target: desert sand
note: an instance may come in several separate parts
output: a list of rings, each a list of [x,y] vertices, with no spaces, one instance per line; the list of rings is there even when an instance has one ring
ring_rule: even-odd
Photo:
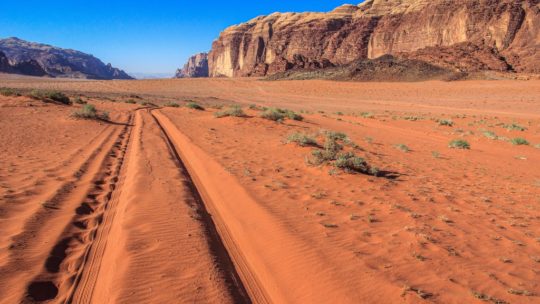
[[[82,105],[67,106],[21,97],[0,96],[0,303],[484,303],[538,303],[540,291],[540,81],[480,81],[397,83],[363,83],[320,81],[264,81],[257,79],[204,79],[121,81],[80,81],[0,76],[0,87],[60,90],[72,98],[79,97],[110,114],[110,121],[78,120],[69,115]],[[375,175],[346,172],[327,165],[308,164],[313,148],[286,142],[289,135],[299,131],[320,139],[321,129],[345,133],[354,145],[354,152],[380,171]],[[261,118],[261,107],[283,107],[300,113],[304,119],[277,122]],[[216,118],[215,113],[233,105],[240,105],[247,116]],[[470,149],[451,149],[448,142],[458,139],[468,141]],[[183,106],[196,101],[204,111]],[[525,139],[529,145],[515,145],[517,137]],[[181,107],[164,106],[174,102]]]

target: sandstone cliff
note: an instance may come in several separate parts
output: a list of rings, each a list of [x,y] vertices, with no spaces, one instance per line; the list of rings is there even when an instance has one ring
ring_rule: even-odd
[[[344,5],[328,13],[275,13],[271,15],[258,17],[248,22],[227,28],[213,44],[209,57],[209,76],[262,76],[299,68],[317,68],[348,64],[354,61],[376,58],[388,54],[409,59],[420,60],[457,71],[493,70],[540,73],[540,0],[369,0],[359,5]]]
[[[209,76],[208,59],[208,53],[199,53],[189,58],[187,62],[182,69],[178,69],[176,73],[175,78],[188,78],[207,77]]]
[[[16,38],[0,39],[0,52],[3,52],[8,59],[11,65],[17,68],[10,73],[38,76],[47,75],[53,77],[83,78],[94,79],[133,79],[128,74],[121,70],[113,67],[109,64],[106,65],[100,60],[91,55],[73,50],[59,48],[48,45],[30,42]]]

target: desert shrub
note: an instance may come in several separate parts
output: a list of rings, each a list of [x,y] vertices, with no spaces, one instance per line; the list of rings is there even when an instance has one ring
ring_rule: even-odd
[[[514,138],[509,141],[514,145],[529,145],[529,143],[526,139],[522,138]]]
[[[486,137],[493,140],[497,140],[498,138],[498,137],[494,132],[490,131],[485,131],[484,130],[483,135]]]
[[[33,90],[29,95],[29,97],[40,100],[46,102],[51,102],[49,101],[57,102],[68,105],[69,105],[73,104],[69,97],[64,94],[64,93],[57,91],[47,91]]]
[[[452,127],[454,124],[455,123],[451,120],[442,119],[438,121],[438,124],[441,126],[448,126]]]
[[[107,120],[109,120],[109,114],[108,112],[104,112],[100,113],[98,112],[94,105],[89,104],[85,104],[82,108],[72,113],[72,116],[76,118],[83,119]]]
[[[276,121],[280,122],[286,119],[287,118],[294,120],[301,121],[303,120],[303,116],[292,111],[287,109],[273,108],[263,108],[263,112],[260,115],[260,117],[274,121]]]
[[[534,147],[538,149],[540,149],[540,144],[536,144]]]
[[[239,106],[232,106],[227,109],[222,111],[215,112],[214,115],[216,118],[229,117],[229,116],[236,117],[246,117],[246,115],[242,108]]]
[[[132,99],[128,99],[130,100],[123,101],[126,103],[131,104],[135,104],[138,102]]]
[[[74,99],[74,103],[79,104],[87,104],[86,100],[85,102],[81,97],[77,97]]]
[[[460,139],[455,139],[457,140],[453,140],[449,143],[449,147],[455,149],[470,149],[470,145],[467,141]]]
[[[404,144],[398,144],[394,146],[399,150],[408,153],[406,152],[410,152],[410,148]]]
[[[186,105],[187,108],[191,109],[198,110],[202,111],[205,110],[202,106],[195,102],[188,102]]]
[[[414,116],[407,116],[403,117],[404,120],[411,121],[415,121],[422,120],[422,117]]]
[[[181,106],[177,103],[173,102],[168,102],[163,105],[166,107],[170,107],[177,108]]]
[[[157,105],[151,102],[147,101],[142,101],[139,103],[143,106],[156,107],[157,107]]]
[[[508,124],[504,125],[504,129],[505,128],[509,130],[523,131],[527,130],[527,128],[520,125],[516,123],[511,123],[513,124]]]
[[[371,112],[361,112],[360,115],[361,117],[366,118],[374,118],[374,114]]]
[[[292,142],[296,143],[301,146],[318,146],[317,140],[315,138],[304,133],[297,132],[290,134],[287,138],[287,143],[291,143]]]
[[[0,89],[0,95],[7,96],[21,96],[21,94],[19,90],[14,89],[10,88],[3,87],[1,88]]]

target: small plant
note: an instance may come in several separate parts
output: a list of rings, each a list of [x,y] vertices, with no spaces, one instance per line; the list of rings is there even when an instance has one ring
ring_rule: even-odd
[[[485,137],[493,140],[497,140],[498,138],[498,137],[494,132],[490,131],[484,131],[483,134]]]
[[[132,99],[130,99],[123,102],[126,102],[124,103],[131,104],[135,104],[138,102]]]
[[[460,139],[455,139],[457,140],[453,140],[449,143],[449,147],[455,149],[470,149],[470,145],[467,141]]]
[[[143,106],[156,107],[157,107],[157,105],[151,102],[147,101],[142,101],[139,103]]]
[[[512,138],[510,142],[514,145],[529,145],[529,143],[526,139],[522,138]]]
[[[283,121],[285,119],[285,115],[281,112],[274,108],[270,108],[263,111],[260,116],[265,119],[266,119],[279,122]]]
[[[246,117],[246,115],[242,109],[241,107],[236,105],[237,106],[232,106],[227,109],[223,111],[215,112],[214,115],[216,118],[229,117],[229,116],[236,117]]]
[[[206,110],[202,106],[195,102],[188,102],[186,105],[187,108],[197,110],[202,111]]]
[[[78,98],[77,96],[74,100],[74,103],[79,104],[87,104],[87,102],[82,99],[82,98],[78,96]]]
[[[504,125],[504,129],[505,128],[509,130],[524,131],[528,130],[527,129],[527,128],[520,125],[516,123],[514,123],[510,124]]]
[[[399,150],[406,153],[410,152],[410,148],[404,144],[397,144],[395,147]]]
[[[0,88],[0,95],[6,96],[21,96],[21,94],[18,90],[10,88],[9,88],[4,87]]]
[[[74,112],[72,114],[73,117],[81,119],[88,119],[103,120],[108,121],[109,119],[109,113],[107,112],[98,113],[98,112],[94,105],[89,104],[85,104],[81,109]]]
[[[64,94],[64,93],[57,91],[45,91],[33,90],[29,95],[29,97],[40,100],[46,102],[58,102],[66,105],[70,105],[73,103],[72,102],[69,97]]]
[[[165,103],[164,106],[167,107],[179,108],[181,106],[178,103],[174,102],[167,102],[169,103]]]
[[[441,126],[448,126],[452,127],[454,124],[455,123],[451,120],[442,119],[438,121],[438,124]]]
[[[436,151],[432,151],[431,153],[433,157],[438,159],[439,157],[440,159],[440,153]]]
[[[366,118],[374,118],[374,114],[371,112],[361,112],[360,115],[361,117]]]
[[[318,146],[316,139],[306,134],[298,132],[290,134],[287,138],[287,143],[291,143],[292,142],[296,143],[301,146],[305,147],[306,146]]]

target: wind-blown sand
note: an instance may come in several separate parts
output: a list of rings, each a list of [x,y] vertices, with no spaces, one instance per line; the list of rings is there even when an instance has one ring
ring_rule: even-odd
[[[540,143],[540,81],[492,81],[404,83],[343,83],[324,81],[290,81],[268,82],[250,79],[153,80],[143,81],[68,81],[9,78],[0,80],[0,86],[23,88],[55,88],[73,95],[81,94],[99,109],[111,111],[111,123],[70,119],[69,115],[75,107],[41,103],[24,97],[0,97],[0,231],[0,288],[3,296],[0,303],[35,302],[113,303],[230,302],[283,303],[413,303],[427,301],[438,303],[469,303],[480,302],[537,303],[540,293],[540,150],[534,146]],[[356,153],[381,170],[386,177],[350,174],[324,166],[310,166],[304,161],[313,148],[286,143],[286,136],[294,132],[316,133],[323,129],[345,132],[358,146]],[[260,110],[244,107],[247,117],[214,118],[215,106],[234,103],[284,107],[303,112],[304,121],[286,120],[280,123],[259,118]],[[186,108],[161,108],[119,102],[130,99],[156,103],[196,101],[207,107],[203,112]],[[472,145],[470,150],[449,149],[448,144],[452,139],[465,139]],[[513,146],[508,140],[519,137],[531,142],[529,146]],[[506,128],[511,123],[526,127],[525,132]],[[440,126],[439,119],[453,120],[453,126]],[[498,139],[486,137],[492,131]]]

